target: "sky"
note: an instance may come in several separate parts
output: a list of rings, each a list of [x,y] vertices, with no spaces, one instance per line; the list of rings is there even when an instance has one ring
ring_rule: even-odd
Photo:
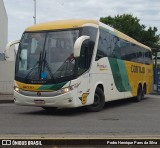
[[[158,34],[160,34],[160,0],[37,0],[37,23],[47,22],[56,20],[71,19],[94,19],[99,20],[100,17],[104,17],[111,16],[113,17],[117,15],[127,14],[131,14],[139,19],[141,24],[143,24],[148,27],[157,27],[158,31]],[[34,12],[34,0],[3,0],[5,5],[6,10],[8,15],[8,41],[20,39],[22,34],[27,27],[34,24],[34,18],[33,20]]]

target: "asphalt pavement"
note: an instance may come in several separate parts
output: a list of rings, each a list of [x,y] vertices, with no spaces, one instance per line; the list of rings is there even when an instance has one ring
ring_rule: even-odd
[[[18,106],[13,103],[4,103],[0,103],[0,120],[1,118],[0,127],[0,136],[3,135],[9,136],[10,135],[16,135],[23,136],[21,135],[45,136],[52,137],[52,135],[56,136],[61,135],[67,136],[75,135],[85,135],[90,137],[92,135],[100,137],[109,136],[122,136],[131,135],[137,137],[137,136],[148,137],[160,137],[160,116],[159,118],[160,110],[160,96],[156,95],[147,95],[143,101],[137,103],[131,99],[127,99],[116,101],[106,103],[104,109],[100,112],[88,112],[83,109],[85,108],[65,109],[60,109],[56,111],[46,111],[40,107],[22,106]],[[2,99],[6,98],[5,102],[7,102],[7,98],[10,99],[9,102],[12,100],[13,96],[3,96]]]
[[[51,137],[77,137],[78,134],[79,137],[102,137],[100,138],[109,137],[111,138],[116,137],[121,137],[125,138],[130,137],[134,138],[140,137],[145,138],[149,137],[158,138],[160,137],[160,116],[159,118],[160,110],[160,95],[147,95],[143,101],[137,103],[131,99],[127,99],[116,101],[106,103],[104,109],[100,112],[88,112],[83,109],[85,108],[67,109],[60,109],[56,111],[46,111],[40,107],[17,106],[13,103],[6,103],[9,102],[13,102],[13,95],[4,95],[0,97],[0,120],[1,118],[0,127],[0,137],[14,137],[12,136],[23,137],[30,136],[50,138]]]

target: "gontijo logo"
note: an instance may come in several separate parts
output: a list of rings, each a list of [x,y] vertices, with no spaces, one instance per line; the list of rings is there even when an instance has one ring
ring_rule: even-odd
[[[131,66],[131,72],[138,73],[145,73],[145,67],[138,66],[132,65]]]
[[[34,86],[25,86],[24,84],[23,88],[26,89],[34,89]]]

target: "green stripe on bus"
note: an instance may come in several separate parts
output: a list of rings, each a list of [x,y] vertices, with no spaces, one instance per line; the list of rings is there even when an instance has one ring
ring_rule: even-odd
[[[60,89],[68,82],[63,82],[61,83],[49,85],[43,85],[39,88],[37,89],[40,90],[50,90],[55,91]]]
[[[131,91],[131,86],[130,86],[127,73],[124,61],[117,59],[112,58],[108,58],[109,60],[109,61],[111,68],[115,84],[118,91],[121,92]]]
[[[125,89],[125,91],[131,91],[131,87],[129,81],[127,72],[125,62],[122,60],[117,59],[118,67],[119,65],[120,74],[122,79],[122,83]]]

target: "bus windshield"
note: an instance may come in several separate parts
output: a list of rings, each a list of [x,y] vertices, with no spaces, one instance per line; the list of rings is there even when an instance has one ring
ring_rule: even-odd
[[[50,80],[62,78],[74,75],[75,60],[73,56],[73,50],[74,44],[76,40],[79,36],[79,30],[66,30],[64,31],[42,32],[28,32],[24,33],[21,42],[19,46],[19,48],[16,61],[16,67],[15,76],[18,78],[28,80],[34,80],[35,82],[41,80]]]

